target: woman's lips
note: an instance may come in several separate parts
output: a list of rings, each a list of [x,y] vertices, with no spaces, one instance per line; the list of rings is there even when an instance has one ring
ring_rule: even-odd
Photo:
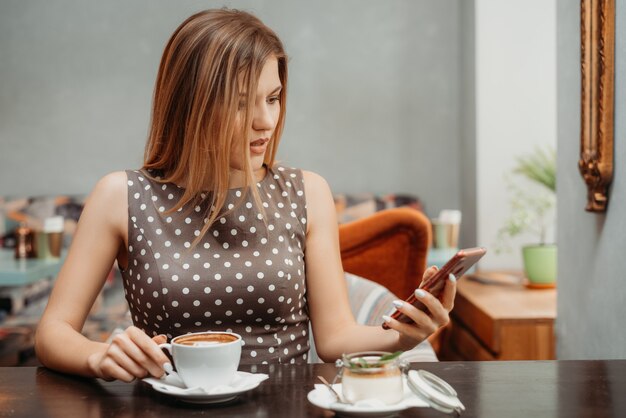
[[[267,145],[269,141],[269,138],[262,138],[251,142],[250,145],[250,152],[253,154],[258,154],[256,155],[264,154],[267,148]]]

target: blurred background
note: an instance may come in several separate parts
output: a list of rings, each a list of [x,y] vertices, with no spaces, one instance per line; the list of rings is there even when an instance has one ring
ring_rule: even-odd
[[[288,116],[279,156],[284,163],[317,172],[327,179],[335,193],[405,193],[418,197],[428,215],[435,218],[441,209],[457,209],[463,211],[461,246],[482,245],[492,246],[496,232],[508,211],[503,178],[515,156],[540,144],[556,144],[556,10],[554,1],[509,2],[425,1],[230,1],[56,1],[34,0],[25,2],[4,0],[0,5],[0,114],[1,166],[0,189],[4,195],[88,193],[99,178],[110,171],[140,167],[149,122],[152,91],[162,50],[172,32],[189,15],[204,8],[228,6],[252,11],[281,36],[290,57]],[[495,267],[521,267],[518,253],[493,255],[483,261]],[[489,208],[481,219],[479,208]]]

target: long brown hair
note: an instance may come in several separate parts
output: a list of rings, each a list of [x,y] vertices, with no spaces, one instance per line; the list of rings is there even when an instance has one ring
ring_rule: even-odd
[[[251,109],[261,71],[266,61],[272,56],[277,58],[279,77],[283,87],[279,96],[281,106],[278,121],[263,161],[269,167],[273,166],[284,123],[286,103],[287,59],[283,46],[277,35],[257,18],[246,12],[229,9],[214,9],[200,12],[188,18],[175,31],[166,45],[161,61],[155,85],[151,125],[145,152],[143,169],[161,172],[160,181],[184,185],[185,189],[181,198],[169,212],[174,212],[190,202],[197,203],[204,197],[209,200],[207,217],[200,236],[194,241],[195,245],[222,213],[229,186],[230,152],[236,140],[246,140],[252,120]],[[259,208],[260,198],[256,187],[249,187],[256,182],[249,161],[249,147],[243,146],[242,150],[245,162],[245,187],[239,203],[243,200],[250,189]],[[239,108],[242,95],[246,95],[247,106],[244,111]],[[243,123],[236,121],[238,110],[243,116]]]

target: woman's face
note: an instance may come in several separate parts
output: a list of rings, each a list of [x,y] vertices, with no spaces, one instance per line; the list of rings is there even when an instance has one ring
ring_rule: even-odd
[[[278,60],[274,57],[269,57],[261,72],[256,93],[252,107],[252,125],[244,141],[236,141],[231,151],[231,168],[238,170],[244,170],[243,151],[240,146],[249,146],[251,168],[256,172],[262,169],[265,154],[272,136],[277,125],[281,106],[279,96],[282,86],[278,71]],[[246,95],[241,95],[243,101],[240,105],[242,115],[246,105]]]

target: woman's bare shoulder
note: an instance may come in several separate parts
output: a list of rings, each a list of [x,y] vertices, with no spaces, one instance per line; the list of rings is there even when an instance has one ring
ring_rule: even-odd
[[[317,228],[317,225],[325,224],[329,223],[332,224],[336,223],[336,215],[333,197],[329,183],[320,175],[310,171],[302,171],[303,175],[307,208],[307,216],[309,221],[307,224],[307,232],[313,228]]]
[[[115,171],[104,176],[97,182],[88,199],[112,199],[117,200],[126,195],[127,193],[127,174],[123,171]]]
[[[102,219],[107,219],[110,223],[123,226],[126,222],[128,201],[127,196],[127,186],[128,182],[127,175],[124,171],[116,171],[103,176],[96,184],[92,191],[87,198],[85,204],[85,210],[97,216]]]
[[[321,192],[330,191],[330,187],[327,181],[320,175],[312,171],[302,170],[303,180],[308,194],[309,191],[314,192]]]

